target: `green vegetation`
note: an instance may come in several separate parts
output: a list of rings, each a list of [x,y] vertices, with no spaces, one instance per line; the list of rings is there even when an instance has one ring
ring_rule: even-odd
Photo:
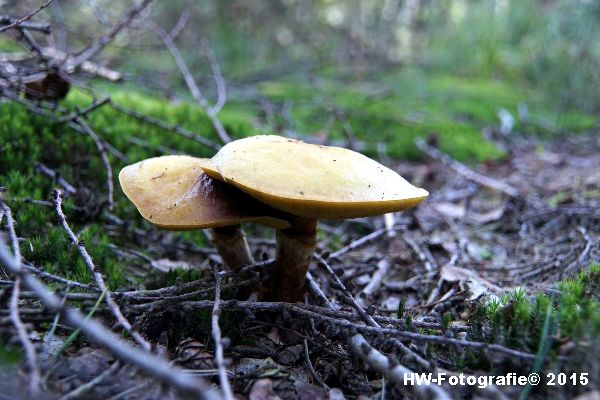
[[[600,291],[600,265],[592,265],[588,270],[580,272],[577,276],[558,282],[547,293],[529,296],[521,289],[517,289],[485,304],[478,305],[471,318],[471,334],[474,339],[504,344],[508,347],[538,354],[539,350],[545,348],[554,360],[561,352],[561,346],[571,342],[579,344],[576,348],[575,360],[589,360],[586,348],[597,346],[600,335],[600,305],[598,298]]]
[[[15,103],[2,103],[0,107],[0,135],[3,139],[0,145],[0,186],[7,187],[6,199],[14,211],[19,235],[27,239],[22,245],[22,251],[28,260],[50,272],[81,282],[90,282],[90,274],[76,249],[70,243],[64,231],[58,226],[54,210],[47,206],[31,203],[28,199],[47,200],[53,188],[59,187],[51,179],[36,171],[36,163],[41,163],[59,173],[62,178],[80,189],[77,195],[67,197],[64,204],[65,212],[78,237],[91,245],[86,247],[105,276],[111,289],[124,285],[126,274],[110,244],[120,245],[119,236],[111,237],[97,217],[106,202],[106,172],[93,142],[88,136],[75,131],[64,124],[49,124],[45,118],[29,114],[24,107]],[[175,134],[144,124],[126,115],[118,113],[107,105],[89,115],[89,123],[106,142],[124,155],[130,163],[161,154],[157,147],[164,146],[179,152],[205,156],[210,156],[213,152],[195,141],[183,139]],[[135,94],[117,95],[114,100],[126,107],[130,107],[211,137],[212,131],[205,115],[196,108],[186,104],[171,106],[163,101],[152,100]],[[128,222],[127,230],[151,227],[141,217],[120,190],[116,176],[126,162],[113,154],[108,154],[113,167],[115,190],[115,215]],[[240,112],[226,110],[221,118],[232,136],[251,133],[251,126]],[[71,109],[91,103],[92,99],[79,92],[73,92],[64,104]],[[203,244],[203,236],[197,232],[180,233],[182,238]],[[148,143],[147,147],[131,144],[133,136]]]

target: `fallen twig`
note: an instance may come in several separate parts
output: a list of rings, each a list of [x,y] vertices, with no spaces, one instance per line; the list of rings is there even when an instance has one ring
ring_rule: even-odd
[[[102,292],[106,292],[106,302],[119,323],[134,339],[139,344],[147,351],[151,350],[151,345],[134,329],[122,313],[119,307],[115,302],[105,283],[101,272],[95,265],[91,257],[87,251],[83,242],[78,239],[69,226],[62,210],[62,190],[54,190],[53,195],[53,201],[55,206],[55,210],[59,220],[59,222],[67,233],[72,243],[76,245],[89,270],[93,276],[97,286]]]
[[[215,363],[218,369],[219,380],[224,397],[227,400],[233,400],[234,398],[227,376],[227,372],[223,355],[223,340],[219,323],[220,310],[221,282],[221,274],[215,268],[215,299],[212,311],[211,326],[212,335],[215,345]]]
[[[384,258],[377,263],[377,269],[371,278],[368,284],[360,291],[356,300],[359,305],[362,306],[364,302],[364,299],[369,297],[379,289],[390,268],[390,262]]]
[[[120,361],[115,361],[111,366],[99,375],[90,381],[86,383],[81,385],[69,392],[59,398],[59,400],[71,400],[80,399],[92,390],[97,386],[103,383],[117,371],[121,365]]]
[[[407,374],[414,374],[412,371],[398,363],[395,367],[390,360],[384,355],[371,347],[366,340],[360,333],[346,335],[347,340],[353,352],[384,376],[400,386],[404,386],[404,376]],[[424,399],[451,399],[444,389],[435,385],[427,386],[417,384],[407,388],[418,397]],[[308,289],[313,290],[316,297],[325,305],[329,308],[333,308],[331,304],[320,289],[318,285],[311,276],[307,275]],[[379,329],[379,325],[373,321],[374,327]],[[372,318],[367,318],[367,322],[374,320]],[[419,356],[415,354],[416,360],[420,360]],[[407,352],[412,356],[412,351]]]
[[[415,143],[418,148],[431,157],[439,161],[464,177],[477,183],[497,191],[499,191],[513,198],[520,197],[520,194],[516,188],[504,182],[494,178],[486,176],[471,169],[459,162],[451,158],[447,154],[443,153],[438,149],[429,145],[421,139],[416,139]]]
[[[19,311],[19,298],[21,279],[17,276],[13,285],[10,303],[10,318],[17,331],[19,339],[25,351],[26,359],[30,374],[29,381],[29,395],[34,398],[38,396],[40,391],[40,379],[41,377],[37,362],[36,352],[31,342],[27,331],[21,319]],[[15,225],[10,208],[4,202],[0,202],[0,207],[4,215],[6,215],[8,229],[16,262],[21,263],[22,259],[17,234],[16,236]]]
[[[388,230],[388,228],[381,228],[352,242],[340,249],[330,254],[328,258],[335,258],[347,253],[385,234]]]

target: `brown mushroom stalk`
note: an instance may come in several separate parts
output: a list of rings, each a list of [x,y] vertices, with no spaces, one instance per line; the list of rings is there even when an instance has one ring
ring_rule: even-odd
[[[292,226],[285,229],[278,230],[276,234],[276,241],[277,245],[276,254],[276,262],[271,284],[271,297],[278,301],[293,302],[301,299],[304,291],[304,281],[317,244],[317,219],[297,217],[291,221]]]
[[[248,265],[255,262],[247,242],[245,234],[239,225],[232,225],[232,226],[213,228],[211,232],[212,241],[219,254],[227,266],[236,269],[244,265]]]
[[[120,183],[124,192],[137,208],[143,217],[158,227],[173,230],[211,229],[213,242],[222,259],[233,270],[253,262],[253,258],[243,232],[240,227],[240,223],[253,222],[277,228],[289,228],[289,223],[283,219],[279,218],[280,212],[260,203],[234,187],[213,179],[203,172],[199,165],[207,160],[186,156],[164,156],[148,159],[125,167],[119,174]]]

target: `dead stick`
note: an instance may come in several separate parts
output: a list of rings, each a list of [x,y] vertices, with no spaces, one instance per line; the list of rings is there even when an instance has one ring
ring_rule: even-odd
[[[227,143],[232,140],[225,130],[215,111],[211,107],[199,88],[196,82],[188,68],[179,50],[170,37],[163,29],[153,24],[152,23],[151,28],[163,41],[173,58],[183,77],[190,92],[197,103],[206,113],[212,124],[218,136],[223,143]]]
[[[10,308],[10,318],[17,331],[19,339],[25,351],[28,366],[30,374],[29,387],[29,394],[34,398],[39,395],[40,387],[40,372],[37,363],[37,356],[33,345],[29,339],[28,333],[20,317],[19,308],[20,278],[17,277],[14,283],[9,306]],[[22,259],[17,234],[16,236],[15,225],[10,208],[2,201],[0,205],[3,212],[6,216],[9,234],[11,241],[15,259],[20,263]]]
[[[59,220],[59,222],[67,233],[72,243],[76,245],[89,270],[93,276],[97,286],[102,292],[106,292],[105,296],[107,304],[119,323],[134,339],[138,343],[147,351],[151,350],[151,345],[134,329],[122,313],[119,307],[114,300],[104,281],[102,274],[93,261],[86,249],[83,242],[78,239],[69,226],[62,210],[62,191],[57,189],[53,191],[53,201],[55,206],[55,210]]]
[[[213,308],[211,321],[212,325],[212,336],[215,343],[215,363],[218,369],[221,388],[225,399],[230,400],[234,399],[232,391],[227,376],[227,371],[225,365],[223,354],[223,340],[219,323],[220,310],[221,280],[221,273],[215,269],[215,299]]]
[[[106,172],[107,176],[107,196],[108,208],[112,211],[114,204],[114,191],[113,174],[112,167],[109,160],[106,152],[105,147],[102,141],[94,131],[82,118],[76,117],[71,124],[75,124],[82,128],[84,132],[88,134],[95,144],[98,151],[100,153],[101,159],[105,167]]]
[[[416,139],[415,143],[418,148],[431,157],[439,161],[452,169],[456,172],[470,180],[497,191],[499,191],[511,197],[520,197],[518,190],[512,186],[495,178],[489,177],[474,171],[463,164],[451,158],[446,154],[442,153],[439,149],[429,145],[421,139]]]
[[[73,58],[69,63],[68,68],[74,68],[93,57],[95,55],[111,42],[120,31],[131,23],[135,18],[138,15],[150,4],[152,0],[143,0],[142,2],[128,11],[121,20],[113,28],[89,45],[75,53]]]
[[[4,32],[10,29],[17,27],[23,23],[24,22],[30,19],[44,9],[50,5],[54,0],[48,0],[36,9],[23,17],[18,19],[14,21],[8,25],[1,27],[0,28],[0,33]]]

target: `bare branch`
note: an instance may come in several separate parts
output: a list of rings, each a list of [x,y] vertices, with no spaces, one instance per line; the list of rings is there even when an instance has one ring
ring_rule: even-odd
[[[212,314],[212,324],[211,328],[213,339],[215,343],[215,363],[219,372],[219,379],[225,400],[233,400],[234,398],[227,376],[227,371],[225,365],[223,354],[223,340],[219,323],[220,311],[221,281],[221,273],[215,269],[215,299]]]
[[[74,68],[91,58],[99,52],[115,38],[118,33],[132,22],[153,0],[143,0],[142,2],[128,11],[124,16],[112,29],[92,43],[84,48],[74,53],[73,59],[69,61],[67,68]]]
[[[62,210],[62,190],[53,190],[55,210],[60,223],[66,232],[72,243],[76,245],[89,270],[93,276],[99,290],[105,293],[106,302],[119,323],[135,340],[139,344],[147,351],[151,350],[151,345],[134,329],[122,313],[119,307],[114,300],[104,281],[104,279],[100,271],[95,265],[91,257],[87,251],[83,242],[78,239],[69,226]]]
[[[112,167],[108,158],[105,148],[104,144],[102,141],[90,126],[82,119],[76,116],[70,124],[78,125],[85,133],[89,135],[94,142],[103,162],[107,176],[107,201],[109,210],[112,210],[114,205],[114,191],[113,174]]]
[[[346,246],[330,254],[328,258],[334,258],[338,257],[363,245],[381,236],[387,232],[389,228],[381,228],[352,242]]]
[[[25,29],[32,31],[40,32],[46,34],[50,34],[51,30],[50,25],[42,23],[36,23],[25,21],[18,23],[18,28]],[[5,25],[2,29],[7,28],[6,25],[15,23],[17,19],[7,16],[0,16],[0,25]]]
[[[429,156],[437,160],[443,164],[453,169],[454,171],[470,180],[494,190],[499,191],[513,198],[520,197],[520,194],[516,188],[504,182],[494,178],[486,176],[475,171],[474,171],[463,164],[451,158],[447,154],[443,153],[438,149],[429,145],[421,139],[416,139],[415,143],[417,147]]]
[[[102,383],[118,370],[121,365],[120,361],[115,361],[111,366],[99,375],[87,383],[81,385],[69,392],[62,396],[59,400],[74,400],[83,398],[83,396],[92,390],[97,386]]]
[[[161,28],[154,24],[151,24],[150,27],[161,39],[171,54],[183,77],[190,92],[197,103],[206,113],[206,114],[211,121],[218,136],[223,143],[227,143],[231,141],[231,139],[225,130],[221,122],[218,118],[214,109],[210,105],[200,90],[196,82],[186,64],[181,53],[169,35]]]
[[[28,366],[30,374],[29,383],[29,395],[34,398],[39,395],[40,387],[40,372],[37,363],[37,358],[35,350],[28,336],[28,333],[21,319],[19,311],[19,298],[21,279],[16,277],[12,290],[11,300],[9,305],[10,309],[10,318],[17,331],[19,339],[25,351]],[[0,202],[0,206],[4,215],[6,215],[7,223],[9,234],[12,244],[15,260],[20,264],[22,259],[19,246],[18,238],[15,229],[15,225],[10,208],[4,202]]]
[[[171,125],[163,121],[141,113],[137,111],[128,109],[112,101],[109,103],[113,109],[124,114],[148,124],[153,125],[165,130],[173,131],[183,137],[194,140],[214,150],[219,150],[221,146],[214,142],[202,136],[187,130],[177,125]]]
[[[50,5],[54,0],[47,0],[47,1],[43,3],[43,4],[33,11],[26,15],[14,21],[8,25],[1,27],[0,28],[0,33],[1,33],[13,28],[18,27],[26,21],[30,19],[44,9]]]
[[[209,61],[212,73],[217,89],[217,101],[215,105],[210,108],[210,112],[216,115],[224,106],[226,102],[227,98],[226,84],[225,84],[218,61],[215,55],[213,50],[206,39],[201,39],[201,45],[206,56]]]
[[[390,381],[402,386],[406,389],[410,390],[417,398],[422,399],[451,400],[450,395],[442,388],[434,384],[429,385],[419,382],[409,386],[404,386],[404,379],[405,375],[413,375],[414,372],[400,364],[395,365],[384,355],[372,347],[361,334],[355,334],[349,338],[349,343],[353,351],[357,355],[370,366],[386,377]]]

